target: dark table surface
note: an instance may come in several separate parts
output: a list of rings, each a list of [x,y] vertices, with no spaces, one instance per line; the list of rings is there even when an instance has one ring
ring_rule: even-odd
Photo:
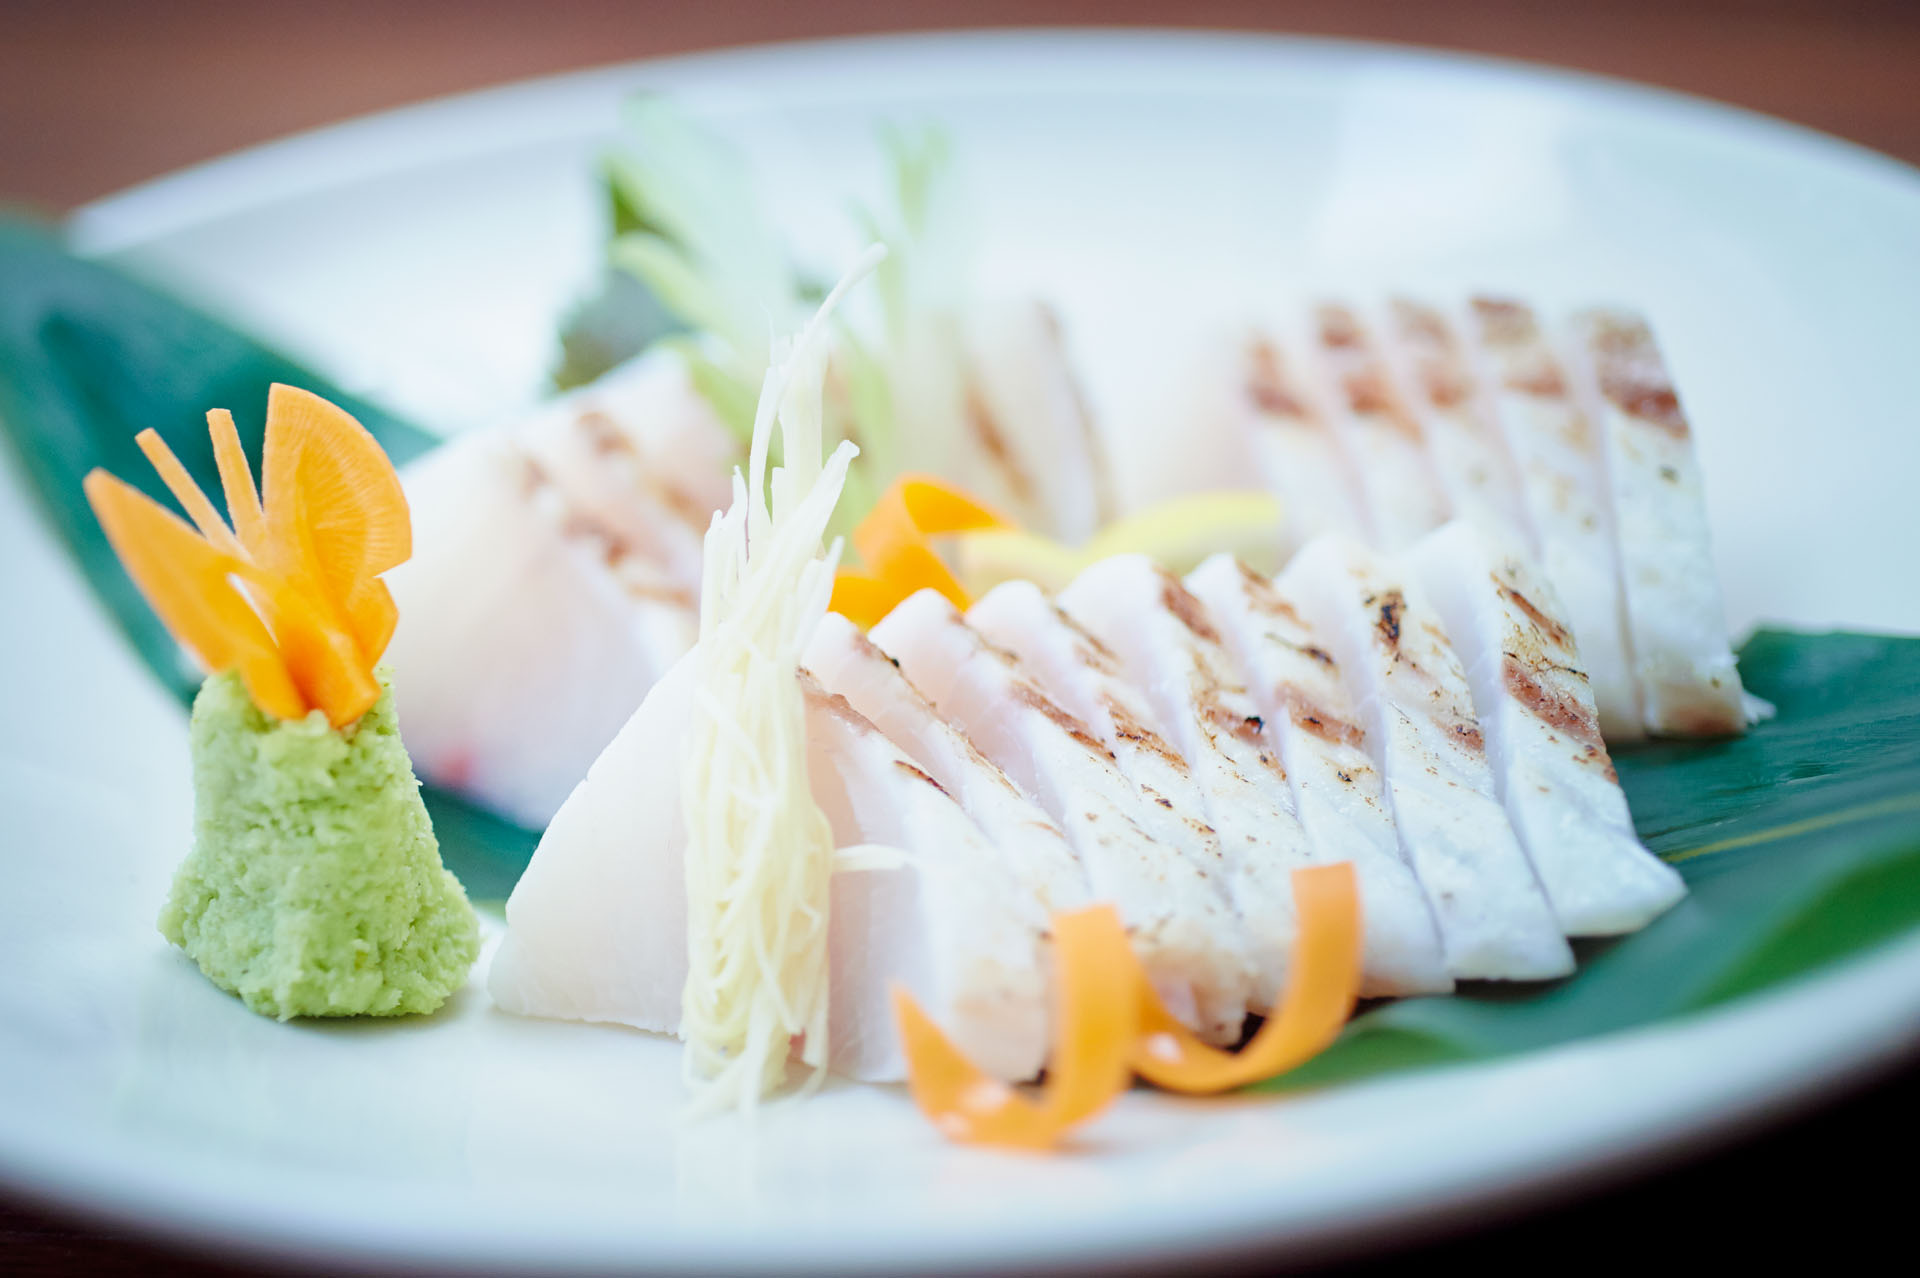
[[[990,25],[1112,23],[1240,28],[1390,40],[1542,61],[1645,81],[1776,114],[1920,164],[1920,0],[1311,0],[1002,0],[824,1],[803,5],[648,4],[567,0],[538,4],[485,0],[170,1],[0,0],[0,201],[57,212],[153,175],[288,132],[429,97],[571,68],[732,44],[872,31]],[[1817,1247],[1825,1270],[1872,1258],[1900,1273],[1915,1269],[1905,1244],[1913,1181],[1905,1167],[1920,1126],[1920,1068],[1908,1063],[1805,1114],[1791,1114],[1720,1149],[1676,1159],[1515,1218],[1478,1213],[1441,1222],[1445,1236],[1397,1244],[1381,1258],[1336,1264],[1352,1274],[1469,1265],[1491,1273],[1583,1263],[1621,1270],[1701,1264],[1772,1269],[1792,1247]],[[24,1199],[0,1196],[0,1274],[212,1274],[243,1271]],[[1264,1258],[1234,1266],[1250,1272],[1273,1267]]]

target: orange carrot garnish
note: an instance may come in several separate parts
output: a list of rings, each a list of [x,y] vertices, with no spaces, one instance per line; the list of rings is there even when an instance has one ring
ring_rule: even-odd
[[[197,533],[150,498],[98,470],[86,479],[87,493],[123,564],[168,628],[212,670],[238,669],[257,705],[280,718],[298,718],[317,706],[337,728],[353,721],[373,705],[381,690],[372,670],[389,642],[398,616],[391,595],[379,576],[411,554],[410,520],[397,474],[375,440],[349,414],[308,392],[277,384],[269,391],[261,495],[255,484],[230,413],[218,409],[207,418],[232,525],[230,529],[169,448],[149,429],[138,442],[198,529]]]
[[[1336,1038],[1355,1004],[1361,975],[1362,921],[1356,880],[1350,862],[1295,870],[1291,878],[1298,919],[1298,934],[1284,992],[1251,1042],[1237,1052],[1225,1052],[1201,1042],[1165,1009],[1142,974],[1141,1035],[1131,1059],[1134,1070],[1147,1081],[1165,1089],[1190,1094],[1209,1094],[1245,1086],[1289,1070],[1318,1054]]]
[[[893,1000],[908,1060],[910,1091],[922,1112],[952,1139],[1041,1150],[1052,1147],[1069,1128],[1100,1112],[1124,1090],[1129,1078],[1128,1057],[1136,1037],[1140,1003],[1131,982],[1112,979],[1134,962],[1121,923],[1111,907],[1102,906],[1056,916],[1053,923],[1058,1009],[1048,1079],[1032,1098],[975,1068],[925,1015],[904,988],[894,987]]]
[[[851,534],[852,545],[864,563],[864,569],[843,569],[837,576],[831,608],[866,628],[875,623],[901,601],[923,588],[934,588],[963,610],[972,601],[930,543],[931,536],[1012,526],[1006,519],[958,489],[928,475],[910,474],[896,479]]]
[[[256,705],[279,718],[299,718],[309,707],[294,684],[274,640],[232,580],[246,565],[219,551],[176,516],[139,491],[103,471],[95,470],[84,480],[85,492],[108,538],[127,571],[171,633],[211,670],[237,669]]]
[[[1236,1054],[1201,1043],[1162,1006],[1110,906],[1054,916],[1054,954],[1060,974],[1055,1010],[1055,1042],[1046,1083],[1032,1099],[970,1064],[903,990],[896,988],[893,999],[908,1062],[910,1092],[923,1113],[954,1140],[1037,1149],[1051,1148],[1069,1128],[1107,1106],[1136,1072],[1153,1085],[1189,1094],[1213,1094],[1269,1078],[1307,1060],[1331,1043],[1352,1012],[1359,984],[1362,928],[1358,890],[1351,863],[1295,870],[1292,879],[1299,921],[1299,937],[1284,994],[1253,1041]]]

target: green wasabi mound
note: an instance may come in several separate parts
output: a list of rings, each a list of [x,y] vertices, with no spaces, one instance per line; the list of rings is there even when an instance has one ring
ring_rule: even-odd
[[[273,719],[254,706],[236,674],[209,677],[193,703],[190,732],[195,790],[195,840],[158,920],[161,933],[195,960],[206,976],[260,1014],[280,1018],[431,1013],[463,982],[479,951],[478,922],[458,880],[446,870],[397,726],[391,690],[382,671],[383,695],[357,723],[335,731],[317,709],[298,722]]]

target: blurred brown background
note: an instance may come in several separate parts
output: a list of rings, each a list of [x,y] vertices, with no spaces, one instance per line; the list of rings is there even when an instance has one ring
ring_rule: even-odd
[[[814,0],[807,4],[621,3],[616,0],[63,0],[0,0],[0,201],[59,211],[172,169],[287,133],[425,98],[572,68],[750,42],[879,31],[967,26],[1094,23],[1239,28],[1389,40],[1541,61],[1655,83],[1782,116],[1920,164],[1920,0],[1048,0]],[[1814,1118],[1758,1135],[1713,1156],[1517,1223],[1345,1269],[1351,1275],[1454,1268],[1501,1272],[1564,1254],[1571,1239],[1591,1263],[1626,1269],[1658,1253],[1674,1269],[1709,1258],[1717,1269],[1772,1255],[1783,1224],[1798,1242],[1817,1234],[1827,1264],[1888,1244],[1905,1225],[1907,1182],[1873,1175],[1871,1150],[1920,1126],[1920,1072],[1910,1067]],[[125,1230],[66,1219],[0,1192],[0,1274],[235,1274],[130,1237]],[[1455,1218],[1454,1230],[1487,1223]]]
[[[1786,117],[1920,164],[1920,0],[1235,0],[818,0],[805,4],[636,3],[613,0],[63,0],[0,0],[0,200],[61,210],[171,169],[295,130],[442,94],[572,68],[741,43],[876,31],[964,26],[1105,23],[1241,28],[1403,41],[1554,63],[1661,84]]]

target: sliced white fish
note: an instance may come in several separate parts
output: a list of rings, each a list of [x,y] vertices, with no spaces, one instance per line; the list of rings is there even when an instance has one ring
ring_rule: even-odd
[[[1239,406],[1245,420],[1248,445],[1265,486],[1281,500],[1283,522],[1281,554],[1287,557],[1314,536],[1331,531],[1363,538],[1369,534],[1355,473],[1335,433],[1321,393],[1304,367],[1286,355],[1277,337],[1253,333],[1244,344],[1238,389]]]
[[[831,902],[829,953],[829,1061],[836,1072],[862,1079],[899,1079],[906,1073],[900,1037],[891,1008],[891,985],[901,983],[981,1069],[1007,1080],[1031,1078],[1044,1063],[1047,1044],[1047,967],[1041,954],[1047,911],[1036,894],[1007,871],[984,834],[940,785],[843,699],[827,694],[803,672],[807,687],[811,788],[832,826],[837,847],[887,848],[902,855],[899,865],[835,872]]]
[[[1615,935],[1639,929],[1679,900],[1686,888],[1677,873],[1641,846],[1602,738],[1588,683],[1555,593],[1519,550],[1488,532],[1458,521],[1432,533],[1409,553],[1409,563],[1464,662],[1497,790],[1563,928],[1571,936]]]
[[[1352,307],[1328,302],[1315,311],[1316,350],[1332,390],[1333,418],[1355,471],[1359,474],[1372,543],[1390,551],[1402,548],[1447,519],[1449,508],[1430,459],[1422,425],[1393,379],[1376,340]]]
[[[1073,544],[1084,541],[1116,514],[1112,482],[1102,442],[1089,413],[1068,354],[1057,315],[1046,304],[1031,300],[974,303],[962,313],[960,332],[966,353],[965,422],[982,464],[992,473],[1009,509],[1023,524]]]
[[[1317,860],[1300,823],[1276,740],[1234,670],[1203,605],[1174,577],[1142,555],[1120,555],[1090,565],[1058,598],[1062,610],[1118,655],[1127,677],[1143,689],[1150,707],[1189,766],[1226,859],[1227,882],[1258,962],[1255,1003],[1269,1009],[1284,987],[1298,928],[1290,875]]]
[[[1050,912],[1078,908],[1088,901],[1086,873],[1058,824],[1031,800],[909,681],[895,663],[854,624],[836,613],[822,617],[802,661],[827,691],[842,696],[949,792],[981,829],[1008,870],[1024,882]]]
[[[1620,580],[1620,567],[1599,433],[1573,397],[1565,368],[1546,339],[1532,309],[1517,301],[1475,296],[1470,305],[1471,336],[1484,361],[1490,403],[1516,467],[1541,567],[1563,602],[1590,680],[1601,726],[1608,740],[1633,740],[1644,734]]]
[[[401,616],[387,659],[395,668],[402,730],[421,775],[533,827],[543,826],[660,676],[697,638],[697,604],[690,590],[569,507],[542,467],[499,431],[457,437],[407,468],[403,476],[413,518],[414,555],[388,576]]]
[[[1711,549],[1702,481],[1689,425],[1652,332],[1641,316],[1616,310],[1588,310],[1571,322],[1572,367],[1580,390],[1600,426],[1632,653],[1646,728],[1654,734],[1688,736],[1740,733],[1747,719]]]
[[[877,865],[835,871],[830,897],[830,1065],[836,1072],[874,1081],[897,1080],[905,1073],[887,991],[898,980],[981,1067],[1011,1081],[1032,1076],[1045,1052],[1045,968],[1039,953],[1043,912],[1040,902],[1002,872],[981,834],[945,793],[842,701],[818,692],[809,696],[810,782],[841,847],[858,848]],[[502,1009],[524,1015],[613,1023],[677,1035],[688,962],[679,751],[691,714],[691,669],[682,663],[659,682],[558,813],[507,904],[507,931],[486,972],[488,992]]]
[[[1206,820],[1206,805],[1184,757],[1168,742],[1157,717],[1138,690],[1121,677],[1118,657],[1069,618],[1031,582],[1017,581],[1000,585],[971,605],[964,620],[989,643],[1011,653],[1044,694],[1082,724],[1109,750],[1123,775],[1133,783],[1142,801],[1137,809],[1143,829],[1152,838],[1197,865],[1205,876],[1224,876],[1227,870],[1216,834]]]
[[[1422,428],[1436,476],[1453,513],[1499,530],[1502,536],[1531,546],[1531,535],[1517,475],[1457,330],[1445,314],[1433,306],[1404,298],[1392,299],[1387,318],[1389,338],[1381,344],[1389,365],[1397,368]]]
[[[1366,930],[1362,993],[1370,997],[1446,992],[1453,988],[1433,911],[1401,849],[1382,778],[1365,749],[1365,734],[1335,658],[1292,604],[1268,581],[1226,553],[1211,557],[1186,577],[1185,584],[1205,605],[1248,686],[1271,734],[1275,734],[1291,782],[1297,814],[1321,862],[1353,862],[1360,889]]]
[[[1574,967],[1571,950],[1497,796],[1465,674],[1429,604],[1395,567],[1358,543],[1331,537],[1318,540],[1296,557],[1276,583],[1314,627],[1342,666],[1358,703],[1369,751],[1381,770],[1403,847],[1434,907],[1451,973],[1457,978],[1542,979],[1566,974]]]
[[[1086,868],[1092,899],[1112,901],[1129,929],[1136,951],[1170,1010],[1214,1042],[1236,1040],[1247,1008],[1254,970],[1243,933],[1222,885],[1145,833],[1140,795],[1118,769],[1110,752],[1077,720],[1044,694],[1010,654],[989,644],[936,592],[924,590],[906,600],[872,630],[871,638],[930,700],[1061,825]]]

